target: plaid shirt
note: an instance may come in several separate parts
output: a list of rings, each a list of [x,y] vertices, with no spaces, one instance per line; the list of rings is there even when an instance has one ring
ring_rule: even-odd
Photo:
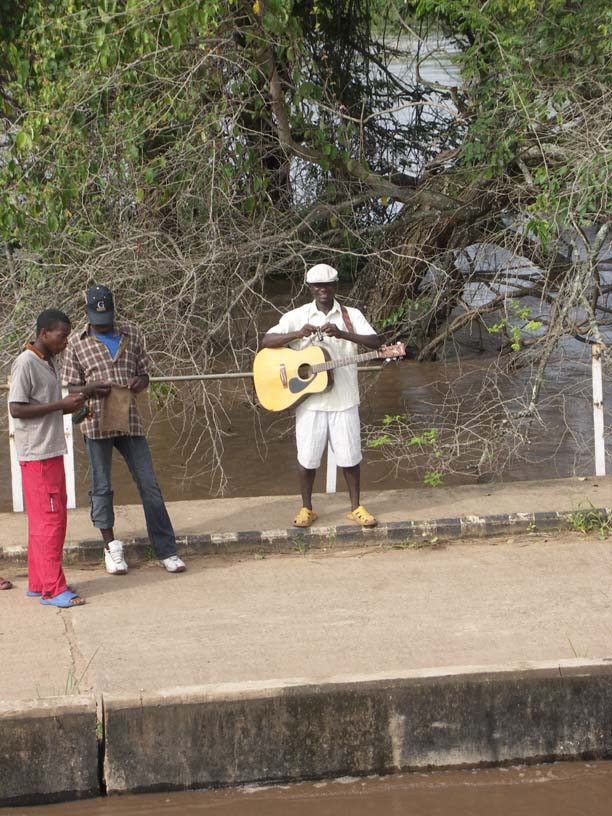
[[[113,333],[121,336],[120,344],[114,360],[107,347],[99,340],[90,334],[89,324],[70,337],[63,359],[62,374],[63,385],[83,385],[93,382],[106,382],[121,385],[127,385],[130,379],[136,376],[148,374],[149,362],[146,352],[142,332],[135,326],[124,322],[113,326]],[[102,439],[127,434],[115,432],[102,432],[99,427],[101,398],[91,397],[88,402],[93,415],[82,423],[81,428],[85,436],[94,439]],[[129,414],[130,436],[145,436],[144,428],[133,399]]]

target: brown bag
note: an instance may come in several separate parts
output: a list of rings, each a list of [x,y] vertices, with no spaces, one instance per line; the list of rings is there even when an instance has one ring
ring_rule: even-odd
[[[125,386],[117,385],[112,385],[110,392],[107,397],[101,400],[101,406],[99,422],[100,430],[106,432],[130,433],[129,417],[130,407],[136,396]]]

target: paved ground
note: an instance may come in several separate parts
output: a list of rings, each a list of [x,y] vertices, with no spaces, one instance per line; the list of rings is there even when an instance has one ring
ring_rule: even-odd
[[[603,541],[596,535],[533,533],[487,540],[398,549],[374,541],[362,549],[332,548],[303,555],[193,558],[184,575],[169,575],[154,563],[143,564],[122,577],[109,577],[98,563],[86,569],[69,568],[69,578],[89,600],[86,607],[63,611],[45,607],[24,595],[27,582],[24,568],[4,563],[0,572],[14,581],[16,589],[0,594],[0,700],[24,699],[87,691],[135,691],[211,683],[300,677],[321,680],[331,676],[448,666],[521,665],[527,662],[581,657],[596,658],[612,656],[612,538]],[[612,507],[612,479],[592,479],[373,494],[366,503],[386,521],[468,514]],[[295,497],[268,500],[237,499],[174,504],[171,509],[178,533],[187,527],[209,532],[270,527],[285,521],[297,505]],[[317,497],[322,522],[341,523],[345,496]],[[23,518],[0,517],[2,535],[15,542],[24,535]],[[117,531],[124,536],[138,511],[122,509]],[[72,514],[71,535],[87,534],[82,510]]]

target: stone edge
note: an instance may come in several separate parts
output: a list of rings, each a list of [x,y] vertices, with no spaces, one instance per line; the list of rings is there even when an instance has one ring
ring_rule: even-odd
[[[28,701],[0,701],[0,733],[11,752],[0,751],[0,806],[62,801],[111,793],[160,791],[285,782],[348,775],[386,774],[401,770],[462,767],[566,759],[594,759],[612,756],[612,658],[596,660],[578,659],[523,663],[513,666],[463,666],[413,670],[407,672],[259,681],[176,688],[138,694],[106,694],[97,703],[92,696]],[[77,782],[44,788],[56,765],[64,774],[67,767]],[[34,766],[45,770],[36,790],[26,772]],[[18,764],[9,759],[17,753]]]
[[[19,701],[0,701],[0,806],[11,806],[43,804],[100,796],[100,766],[99,723],[96,698],[88,695]]]
[[[411,520],[381,523],[375,528],[360,528],[354,525],[340,525],[323,527],[258,530],[177,536],[178,551],[186,556],[191,555],[303,553],[311,549],[328,550],[372,545],[416,548],[436,545],[443,541],[503,535],[511,533],[537,532],[561,528],[568,525],[568,517],[577,511],[566,510],[492,515],[468,515],[424,521]],[[67,541],[64,550],[64,561],[70,565],[101,560],[101,542],[97,540]],[[147,537],[124,539],[129,560],[149,560],[154,557]],[[23,545],[10,546],[0,545],[0,560],[21,563],[27,561],[27,547]],[[612,508],[591,508],[588,515],[598,514],[603,521],[612,519]]]
[[[461,767],[547,760],[609,757],[612,752],[612,663],[593,661],[559,661],[508,668],[496,667],[422,670],[405,674],[332,678],[317,682],[302,679],[175,689],[139,695],[105,695],[105,778],[108,793],[143,792],[286,782],[349,775],[387,774],[403,770]],[[165,750],[170,741],[174,751]]]

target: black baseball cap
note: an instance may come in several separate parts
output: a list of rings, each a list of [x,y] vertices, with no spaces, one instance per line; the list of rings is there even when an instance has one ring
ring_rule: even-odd
[[[95,285],[86,292],[86,305],[87,313],[90,324],[97,325],[101,325],[110,323],[114,321],[114,304],[113,295],[110,289],[103,285]]]

